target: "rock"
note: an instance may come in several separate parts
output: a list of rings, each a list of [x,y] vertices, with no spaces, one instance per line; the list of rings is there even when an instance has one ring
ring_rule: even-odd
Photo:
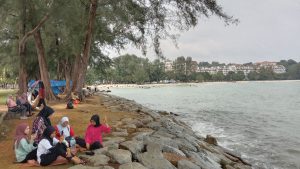
[[[105,155],[100,154],[96,155],[96,154],[93,156],[91,156],[88,158],[91,163],[93,163],[94,166],[105,165],[109,163],[107,162],[111,159]]]
[[[179,161],[178,162],[178,167],[176,168],[181,169],[200,169],[200,167],[191,162],[187,160],[181,160]]]
[[[74,165],[74,166],[67,168],[70,169],[99,169],[99,167],[93,167],[81,165]]]
[[[226,165],[225,169],[235,169],[235,168],[229,165]]]
[[[194,162],[194,163],[202,168],[207,169],[221,169],[221,165],[218,163],[214,161],[208,157],[204,153],[188,152],[187,156],[191,158]]]
[[[171,138],[175,138],[176,136],[173,135],[168,133],[168,132],[169,131],[164,128],[159,128],[159,130],[155,132],[154,132],[152,136],[154,136],[154,137],[158,135]]]
[[[108,149],[108,147],[102,147],[104,148],[94,150],[93,153],[94,151],[95,155],[104,154],[105,155],[107,153]],[[118,148],[117,147],[117,149],[118,149]]]
[[[111,157],[113,162],[118,162],[116,163],[123,164],[128,163],[132,161],[132,155],[130,151],[121,149],[116,149],[118,150],[109,150],[107,153],[108,156]]]
[[[161,126],[161,123],[156,121],[154,121],[149,123],[148,122],[147,127],[148,127],[154,130],[158,130]]]
[[[175,166],[177,167],[178,161],[182,160],[184,159],[186,160],[189,159],[184,156],[181,156],[177,154],[173,153],[163,153],[164,158],[168,160],[170,162]]]
[[[144,146],[143,141],[138,141],[135,140],[131,141],[126,141],[121,143],[119,147],[121,148],[119,149],[123,149],[128,150],[132,153],[133,157],[133,159],[137,159],[137,154],[141,153],[144,148]]]
[[[133,162],[131,163],[121,164],[123,165],[119,166],[119,169],[148,169],[141,164],[136,162]]]
[[[126,118],[121,119],[121,121],[125,124],[130,124],[130,123],[133,119],[129,117]]]
[[[177,139],[172,139],[168,137],[158,136],[160,137],[156,137],[148,136],[150,137],[146,137],[144,140],[144,141],[147,145],[147,142],[153,142],[158,144],[162,146],[166,145],[172,147],[176,148],[177,149],[179,148],[178,143],[179,142],[175,140]]]
[[[155,131],[149,128],[138,128],[137,131],[140,132],[151,132],[151,133]]]
[[[210,144],[214,145],[218,145],[217,142],[216,138],[210,135],[207,135],[204,141]]]
[[[111,135],[116,136],[126,136],[124,137],[128,136],[127,130],[126,132],[112,132]]]
[[[107,140],[107,141],[103,141],[103,146],[106,147],[113,144],[117,143],[118,144],[126,140],[124,137],[105,137],[105,140]]]
[[[170,115],[170,113],[166,111],[159,111],[157,112],[161,115]]]
[[[138,154],[138,160],[146,167],[152,169],[176,169],[169,161],[164,158],[161,152],[161,148],[160,145],[153,142],[149,142],[147,145],[147,152],[140,154]]]
[[[113,167],[109,166],[101,166],[101,167],[97,169],[115,169]]]
[[[140,120],[143,124],[147,124],[153,121],[153,118],[150,116],[147,115],[143,116]]]
[[[145,140],[151,133],[152,135],[152,132],[136,132],[138,133],[133,134],[132,140],[136,140],[141,141]]]
[[[123,128],[129,128],[136,129],[137,128],[135,124],[126,124],[128,125],[124,125]]]
[[[174,153],[178,155],[186,157],[186,155],[180,150],[173,147],[167,145],[163,145],[162,150],[162,152],[165,152]]]
[[[175,141],[177,142],[179,149],[183,151],[184,150],[196,152],[198,150],[195,146],[185,139],[181,138],[176,138]]]
[[[115,131],[120,132],[127,132],[127,129],[121,128],[116,127],[115,130]]]
[[[236,169],[252,169],[251,166],[245,165],[240,163],[236,163],[236,165],[235,163],[233,167]]]

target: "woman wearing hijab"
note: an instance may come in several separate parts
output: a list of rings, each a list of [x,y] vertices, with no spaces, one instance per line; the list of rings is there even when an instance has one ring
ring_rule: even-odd
[[[37,152],[37,159],[38,163],[42,166],[46,166],[49,165],[56,160],[58,156],[61,156],[65,158],[69,161],[73,161],[76,164],[81,164],[85,162],[73,155],[68,147],[63,143],[64,137],[61,137],[58,141],[55,137],[55,128],[51,126],[49,126],[44,130],[43,134],[43,138],[38,145]]]
[[[51,107],[45,106],[39,113],[33,123],[33,127],[32,131],[33,135],[35,133],[37,136],[35,140],[36,143],[40,143],[38,142],[42,139],[42,135],[47,126],[51,126],[51,122],[49,118],[54,112],[54,111]]]
[[[31,135],[30,139],[29,137],[30,129],[29,130],[29,125],[25,123],[21,123],[23,124],[19,124],[16,129],[15,139],[14,148],[17,162],[24,163],[25,163],[29,160],[36,160],[37,158],[36,153],[37,155],[37,147],[33,146],[34,138],[35,140],[36,135]]]
[[[105,119],[105,123],[103,126],[100,122],[100,117],[97,115],[93,115],[90,120],[90,124],[87,129],[85,135],[85,139],[82,141],[76,138],[76,143],[80,146],[88,149],[89,150],[93,150],[98,149],[103,147],[102,144],[102,133],[108,133],[112,130],[106,122],[106,120]]]
[[[62,136],[64,136],[65,140],[69,143],[70,147],[71,147],[75,146],[76,142],[74,136],[74,132],[73,128],[69,125],[69,118],[67,117],[63,117],[58,125],[55,126],[56,132],[56,138],[58,139]]]

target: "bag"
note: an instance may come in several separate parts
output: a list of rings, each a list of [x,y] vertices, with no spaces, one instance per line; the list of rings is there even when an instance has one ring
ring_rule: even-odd
[[[73,109],[74,108],[72,99],[71,102],[70,100],[67,104],[67,109]]]

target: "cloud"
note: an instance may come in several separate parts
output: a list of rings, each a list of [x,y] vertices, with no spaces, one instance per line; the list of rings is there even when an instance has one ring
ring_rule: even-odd
[[[191,56],[194,60],[201,61],[218,61],[227,63],[234,62],[238,63],[263,61],[265,60],[274,61],[278,61],[282,59],[294,59],[300,62],[300,0],[253,0],[249,1],[243,0],[220,0],[219,2],[222,6],[225,12],[240,19],[240,24],[225,26],[223,21],[216,17],[212,17],[208,19],[203,18],[196,27],[186,32],[182,33],[178,41],[179,48],[175,48],[172,41],[162,41],[162,47],[164,54],[167,58],[174,59],[179,56]],[[121,54],[128,53],[134,53],[141,56],[141,52],[128,46],[127,50],[121,51]],[[155,55],[153,52],[148,52],[147,57],[153,59]],[[117,56],[116,52],[111,52],[112,57]]]

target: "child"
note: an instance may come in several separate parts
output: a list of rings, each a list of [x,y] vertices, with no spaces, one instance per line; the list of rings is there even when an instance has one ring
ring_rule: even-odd
[[[37,158],[36,153],[37,155],[37,147],[33,146],[34,138],[35,140],[36,135],[31,135],[30,140],[28,137],[30,132],[29,125],[25,123],[21,123],[23,124],[19,124],[16,129],[15,139],[14,148],[17,162],[24,163],[25,163],[29,160],[36,160]]]

